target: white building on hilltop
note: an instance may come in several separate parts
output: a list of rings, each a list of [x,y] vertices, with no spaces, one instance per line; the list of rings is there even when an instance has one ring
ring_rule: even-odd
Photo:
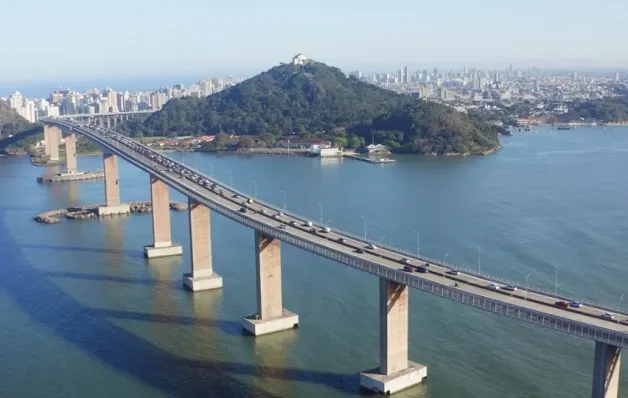
[[[294,65],[304,65],[306,62],[307,64],[308,59],[306,56],[301,53],[298,54],[292,58]]]

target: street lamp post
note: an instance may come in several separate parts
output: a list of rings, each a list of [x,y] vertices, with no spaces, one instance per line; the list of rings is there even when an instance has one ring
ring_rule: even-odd
[[[230,188],[233,189],[233,175],[231,171],[229,170],[227,170],[227,171],[230,176]]]
[[[478,245],[477,247],[478,251],[478,275],[481,275],[481,249]]]
[[[527,300],[528,292],[529,288],[528,290],[528,278],[530,277],[531,273],[529,273],[525,278],[525,283],[526,289],[525,296],[525,300]]]
[[[280,191],[283,195],[284,202],[283,207],[284,211],[286,210],[287,206],[287,196],[285,191],[283,190]]]
[[[618,309],[617,312],[620,313],[621,313],[621,304],[624,297],[624,294],[622,294],[619,299],[618,305]]]
[[[252,181],[254,185],[254,197],[256,201],[257,199],[257,184],[256,180],[252,180]]]
[[[419,232],[415,230],[414,233],[416,234],[417,240],[417,257],[420,257],[420,237]]]
[[[443,263],[446,264],[446,259],[449,255],[451,253],[448,253],[444,256]]]
[[[320,208],[320,222],[322,226],[323,220],[323,207],[321,203],[319,202],[317,202]]]
[[[386,236],[382,236],[379,241],[378,244],[378,246],[380,250],[380,258],[383,258],[383,250],[381,250],[381,248],[382,242],[385,237]]]
[[[210,160],[209,162],[211,169],[211,176],[213,180],[214,178],[214,167],[212,162]]]
[[[365,216],[361,216],[361,217],[363,220],[363,227],[364,235],[364,239],[366,242],[367,236],[366,221]]]
[[[557,295],[558,281],[558,274],[556,266],[554,266],[555,270],[555,295]]]

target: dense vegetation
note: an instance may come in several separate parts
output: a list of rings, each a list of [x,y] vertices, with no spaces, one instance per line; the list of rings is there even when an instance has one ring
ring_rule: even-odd
[[[256,136],[257,141],[272,142],[284,135],[297,135],[304,138],[318,137],[331,139],[339,145],[354,147],[374,140],[390,146],[393,150],[416,153],[477,153],[496,149],[499,145],[496,128],[457,112],[443,105],[427,103],[364,83],[352,77],[347,78],[339,69],[315,62],[302,66],[284,64],[273,68],[224,91],[205,98],[182,98],[169,101],[160,112],[153,114],[144,123],[132,122],[121,128],[128,133],[147,136],[175,136],[219,133]]]
[[[570,111],[561,118],[568,121],[582,119],[595,119],[601,122],[623,122],[628,121],[628,97],[623,96],[613,98],[609,98],[598,100],[592,100],[578,103],[570,106]]]
[[[5,102],[2,100],[0,100],[0,139],[4,138],[22,131],[27,130],[35,126],[22,117]]]

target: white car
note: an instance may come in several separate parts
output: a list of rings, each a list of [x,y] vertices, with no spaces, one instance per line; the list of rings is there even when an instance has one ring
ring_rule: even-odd
[[[372,244],[368,244],[367,247],[369,249],[376,250],[377,248],[376,246]]]
[[[494,290],[498,290],[501,288],[496,284],[492,283],[487,286],[489,288],[487,289]]]
[[[601,315],[601,317],[605,319],[612,320],[614,318],[614,314],[607,312]]]

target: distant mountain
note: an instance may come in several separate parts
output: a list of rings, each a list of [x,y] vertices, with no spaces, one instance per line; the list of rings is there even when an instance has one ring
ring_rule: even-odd
[[[498,131],[496,127],[474,120],[446,106],[414,99],[346,76],[339,69],[311,61],[304,65],[282,64],[221,92],[202,98],[188,97],[169,101],[162,110],[152,115],[140,125],[135,124],[132,129],[143,135],[168,136],[224,133],[242,135],[272,135],[276,138],[289,134],[297,134],[303,137],[329,138],[341,144],[353,142],[364,143],[374,139],[391,147],[393,151],[426,154],[465,154],[486,153],[499,148]],[[353,135],[363,138],[359,140],[351,139]]]

